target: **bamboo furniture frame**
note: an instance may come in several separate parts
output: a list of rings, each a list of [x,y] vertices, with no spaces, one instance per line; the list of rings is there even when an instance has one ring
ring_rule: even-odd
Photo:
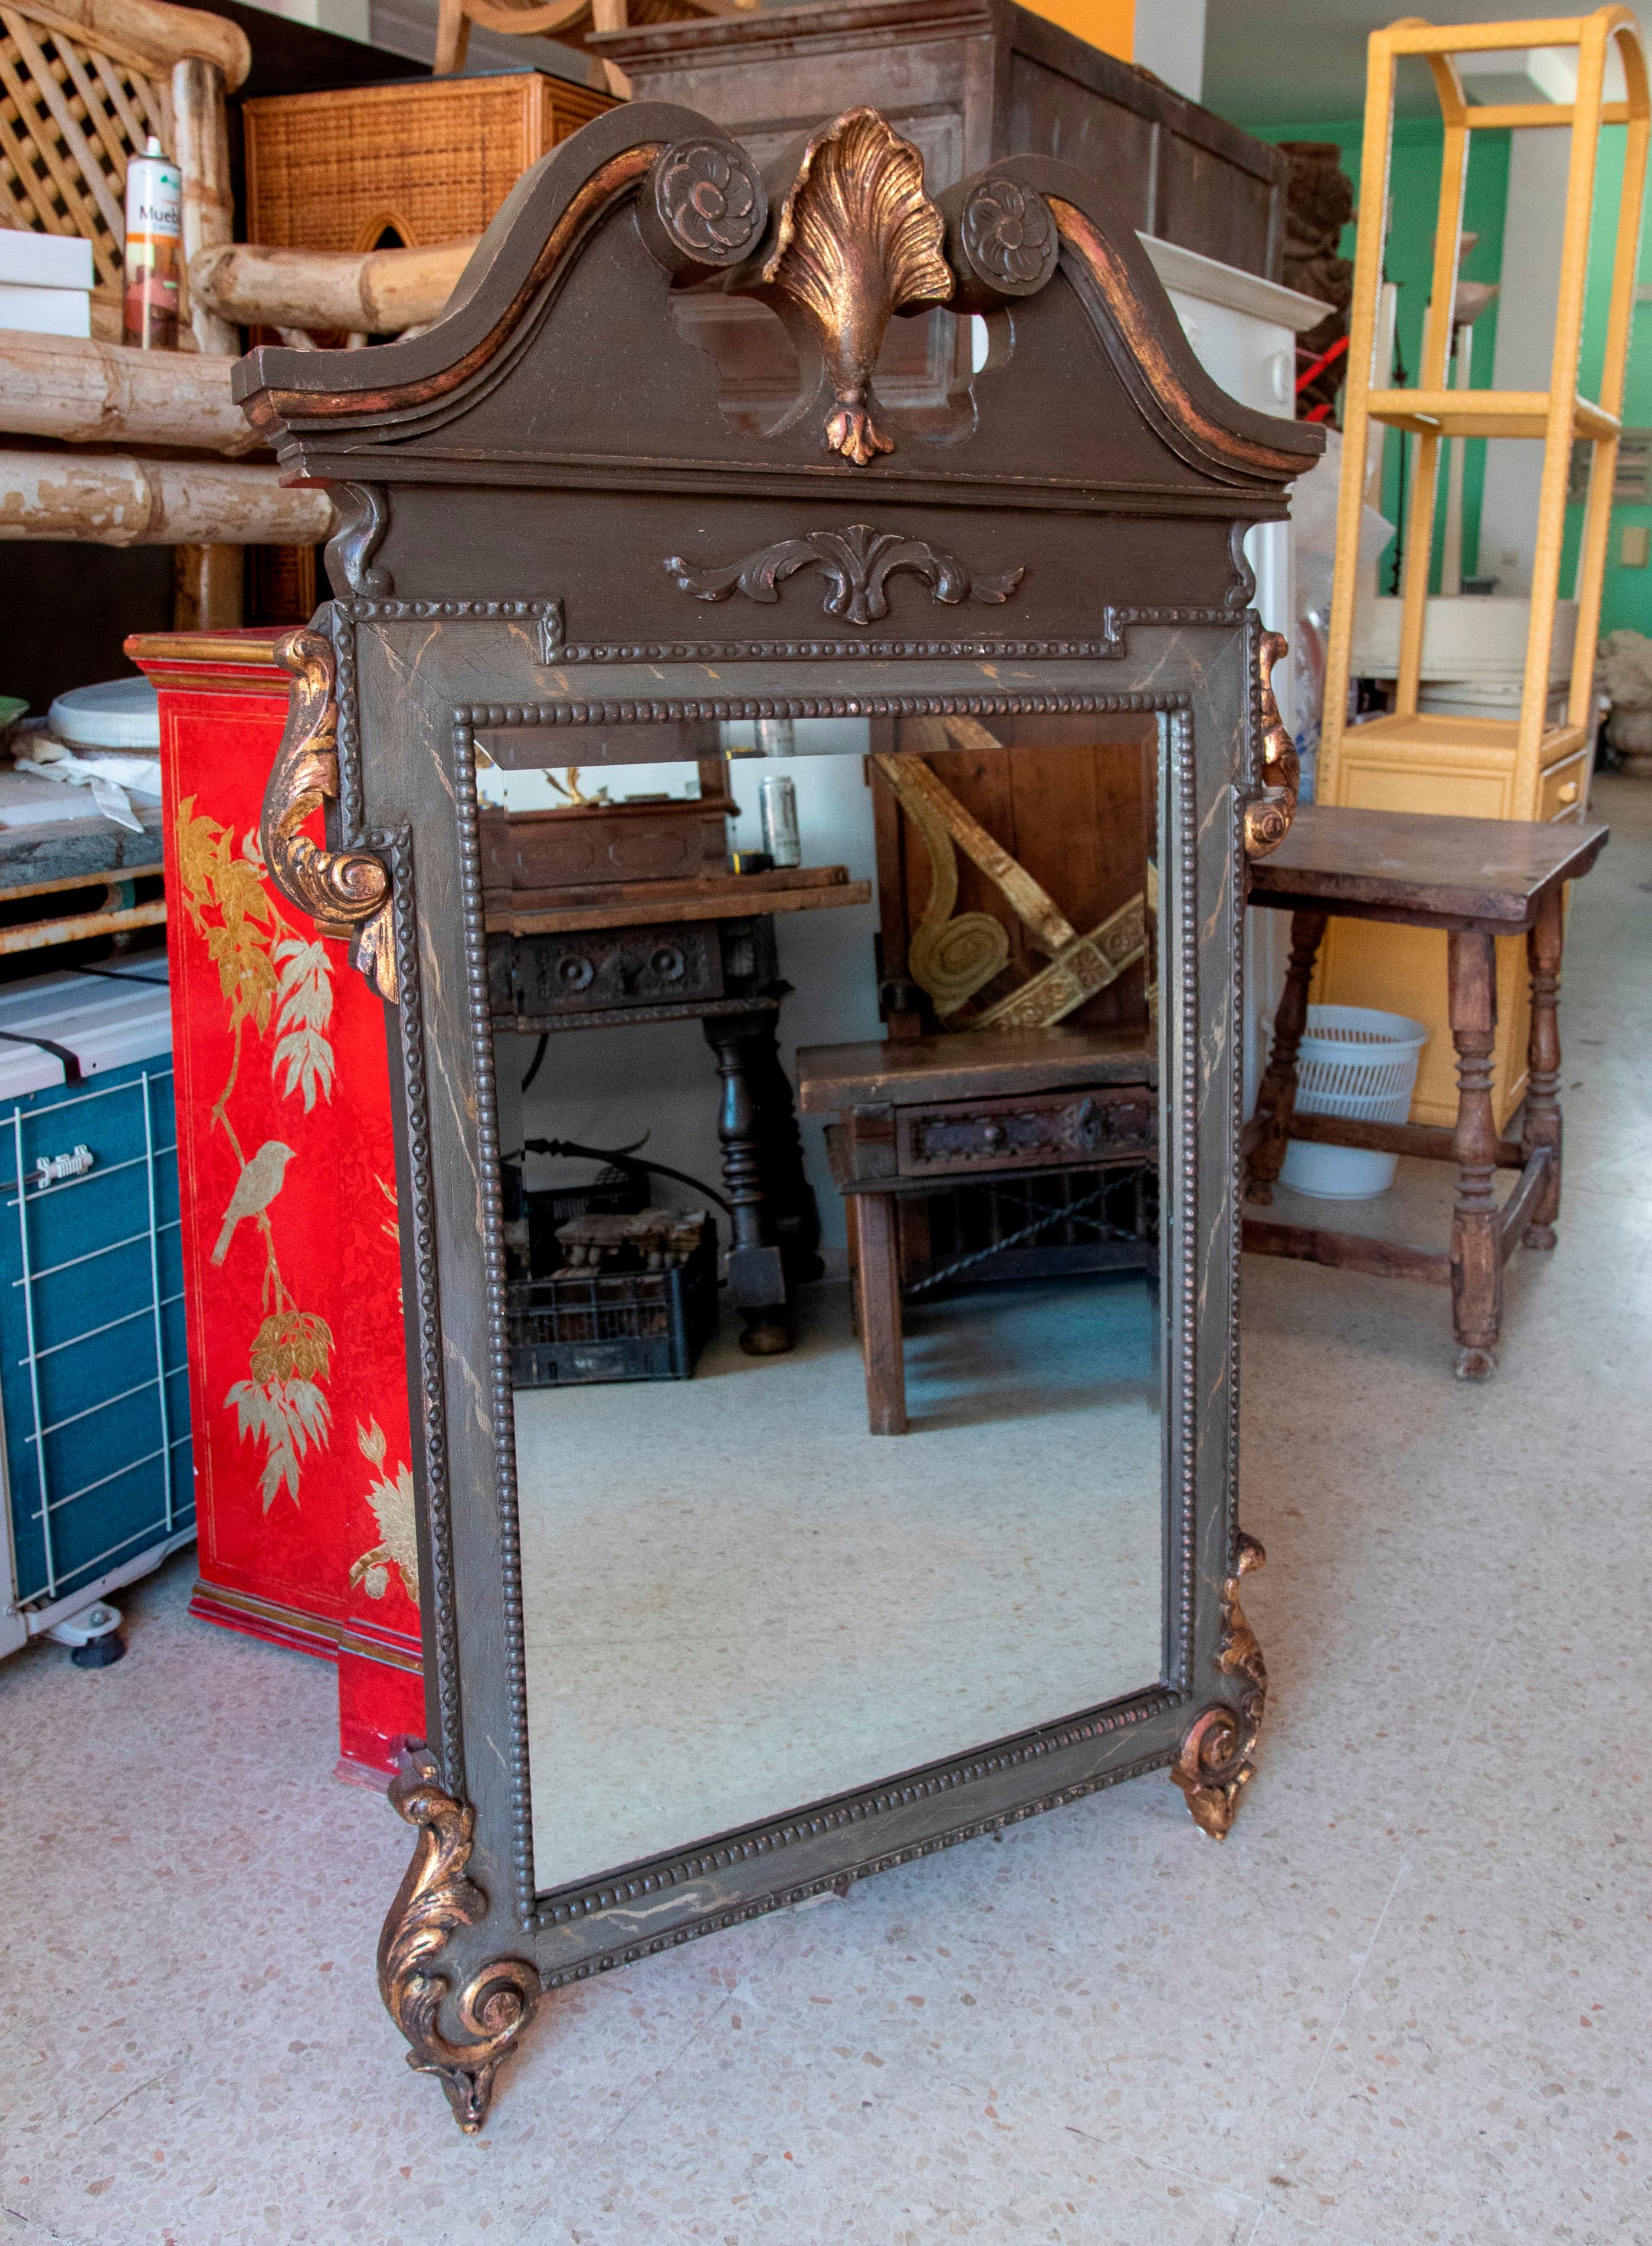
[[[440,0],[434,67],[438,78],[463,69],[472,23],[500,35],[546,37],[583,50],[591,34],[739,13],[759,5],[759,0],[544,0],[544,4],[518,4],[516,0]],[[617,65],[603,58],[600,65],[607,90],[622,99],[629,98],[629,79]]]
[[[1582,17],[1437,27],[1411,17],[1371,35],[1362,166],[1362,210],[1352,307],[1335,587],[1329,630],[1318,798],[1324,804],[1532,819],[1582,819],[1587,807],[1590,697],[1624,390],[1652,112],[1639,27],[1628,7],[1610,4]],[[1419,686],[1442,440],[1476,436],[1541,442],[1544,450],[1522,696],[1518,720],[1470,718],[1419,711]],[[1550,385],[1545,391],[1451,388],[1449,371],[1470,136],[1478,130],[1573,128]],[[1406,57],[1427,61],[1445,121],[1430,303],[1416,389],[1380,386],[1375,362],[1386,228],[1397,65]],[[1357,545],[1370,423],[1416,436],[1415,469],[1406,523],[1395,709],[1350,730],[1345,719],[1358,587]],[[1444,981],[1435,986],[1419,939],[1333,930],[1320,995],[1428,1015],[1446,1027]],[[1628,126],[1620,224],[1614,250],[1605,359],[1598,398],[1580,394],[1579,371],[1601,130],[1605,124]],[[1572,103],[1470,105],[1453,58],[1462,54],[1560,47],[1577,50],[1579,82]],[[1578,652],[1562,721],[1548,723],[1549,676],[1572,446],[1580,439],[1594,448],[1576,575]],[[1503,947],[1504,1025],[1495,1058],[1499,1124],[1524,1092],[1525,999],[1513,945]],[[1451,1111],[1425,1057],[1417,1118],[1444,1124]],[[1605,100],[1607,58],[1615,41],[1626,78],[1627,100]]]
[[[233,229],[225,96],[248,73],[251,48],[243,31],[220,17],[156,0],[10,0],[0,10],[0,225],[89,240],[95,269],[94,314],[118,337],[125,243],[124,201],[127,162],[153,133],[176,158],[183,174],[183,251],[186,262],[196,250],[230,239]],[[190,315],[198,349],[228,354],[238,348],[234,330],[203,307]]]

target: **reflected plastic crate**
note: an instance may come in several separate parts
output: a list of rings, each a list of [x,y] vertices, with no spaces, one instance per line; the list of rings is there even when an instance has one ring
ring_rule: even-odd
[[[698,1245],[681,1267],[666,1271],[564,1271],[506,1286],[512,1386],[519,1388],[615,1381],[688,1378],[718,1321],[716,1227],[708,1221]]]

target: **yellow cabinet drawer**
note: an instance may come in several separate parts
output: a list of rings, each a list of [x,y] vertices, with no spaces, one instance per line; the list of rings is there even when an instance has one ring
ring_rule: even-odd
[[[1581,818],[1589,789],[1587,751],[1553,767],[1542,776],[1540,786],[1538,819],[1547,821]]]

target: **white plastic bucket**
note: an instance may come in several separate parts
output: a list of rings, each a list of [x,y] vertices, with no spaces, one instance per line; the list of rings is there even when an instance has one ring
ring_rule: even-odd
[[[1388,1122],[1403,1122],[1409,1113],[1420,1053],[1431,1033],[1425,1025],[1410,1018],[1371,1009],[1336,1005],[1310,1005],[1299,1051],[1296,1112]],[[1398,1166],[1397,1154],[1290,1140],[1280,1181],[1299,1193],[1322,1198],[1349,1200],[1374,1197],[1390,1188]]]

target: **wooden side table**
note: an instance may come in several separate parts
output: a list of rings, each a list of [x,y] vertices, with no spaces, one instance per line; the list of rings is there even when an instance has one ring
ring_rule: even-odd
[[[1494,1371],[1502,1312],[1502,1268],[1517,1245],[1553,1249],[1562,1183],[1558,1018],[1565,885],[1587,873],[1609,837],[1607,827],[1479,820],[1315,806],[1300,808],[1286,841],[1251,868],[1249,902],[1293,914],[1290,963],[1254,1119],[1247,1128],[1247,1199],[1268,1205],[1290,1139],[1457,1162],[1458,1181],[1449,1250],[1432,1250],[1312,1227],[1246,1218],[1245,1249],[1451,1286],[1458,1379],[1487,1379]],[[1335,915],[1447,931],[1450,1015],[1459,1092],[1455,1128],[1295,1114],[1298,1048],[1306,1026],[1309,982],[1329,919]],[[1497,1018],[1495,937],[1525,934],[1531,980],[1530,1076],[1520,1139],[1500,1137],[1492,1101]],[[1498,1167],[1518,1170],[1520,1182],[1501,1210],[1494,1191]]]
[[[788,1312],[796,1282],[818,1272],[819,1215],[806,1176],[791,1088],[776,1049],[778,1011],[788,987],[779,977],[773,923],[778,914],[867,904],[871,888],[839,865],[670,881],[629,881],[567,891],[562,902],[527,909],[491,904],[486,909],[490,990],[494,1028],[529,1035],[588,1027],[699,1018],[724,1088],[718,1130],[732,1235],[728,1272],[730,1296],[743,1317],[742,1348],[753,1356],[780,1353],[793,1346]]]
[[[846,1201],[871,1433],[893,1435],[907,1433],[900,1256],[895,1211],[898,1197],[946,1190],[965,1180],[1157,1164],[1156,1069],[1142,1035],[1133,1029],[1057,1027],[1027,1031],[973,1032],[802,1049],[798,1055],[799,1104],[803,1112],[835,1112],[844,1119],[826,1133],[834,1177]],[[1157,1245],[1128,1242],[1118,1261],[1157,1269]]]

